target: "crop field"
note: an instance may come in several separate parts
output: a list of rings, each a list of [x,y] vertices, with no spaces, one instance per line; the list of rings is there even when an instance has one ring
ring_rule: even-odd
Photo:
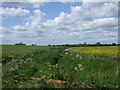
[[[71,47],[51,46],[37,46],[7,45],[3,45],[2,48],[2,84],[3,88],[54,88],[118,88],[118,46],[94,47]]]
[[[104,46],[100,47],[85,47],[87,48],[81,47],[80,47],[71,48],[77,51],[82,53],[95,54],[100,54],[107,55],[118,56],[118,46]]]

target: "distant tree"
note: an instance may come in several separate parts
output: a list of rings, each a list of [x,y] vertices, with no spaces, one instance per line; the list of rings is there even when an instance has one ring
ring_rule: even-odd
[[[33,44],[31,44],[31,46],[36,46]]]
[[[99,42],[98,42],[94,44],[97,45],[97,46],[102,44]]]
[[[36,44],[31,44],[31,46],[36,46]]]
[[[86,42],[84,42],[84,45],[86,45]]]
[[[86,46],[87,45],[85,41],[82,45],[82,46]]]
[[[52,45],[47,45],[50,46]]]
[[[22,42],[14,44],[17,45],[27,45]]]
[[[115,44],[117,43],[112,43],[113,46],[117,45]]]

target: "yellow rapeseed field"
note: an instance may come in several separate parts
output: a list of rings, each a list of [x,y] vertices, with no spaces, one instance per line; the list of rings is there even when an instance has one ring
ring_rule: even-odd
[[[74,47],[70,49],[75,50],[81,53],[95,54],[101,54],[108,55],[112,55],[117,56],[118,54],[118,46],[101,46],[97,47]]]

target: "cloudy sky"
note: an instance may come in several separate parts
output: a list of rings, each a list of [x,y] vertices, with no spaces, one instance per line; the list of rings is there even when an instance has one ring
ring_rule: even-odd
[[[38,45],[59,44],[74,44],[87,42],[88,43],[94,43],[98,42],[105,43],[113,43],[113,42],[117,43],[119,41],[117,40],[118,34],[118,20],[117,22],[118,16],[118,3],[114,2],[43,2],[23,2],[4,2],[0,8],[0,20],[2,21],[2,25],[0,27],[0,31],[2,31],[1,35],[0,33],[0,38],[2,38],[2,44],[14,44],[18,42],[23,42],[27,44],[31,44],[34,43]]]

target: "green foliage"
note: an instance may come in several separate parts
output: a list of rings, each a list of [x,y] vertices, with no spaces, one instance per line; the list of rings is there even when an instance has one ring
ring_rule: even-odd
[[[22,42],[14,44],[17,45],[27,45]]]
[[[95,45],[102,45],[100,44],[102,43],[99,42],[95,43]]]
[[[118,60],[116,56],[109,56],[93,54],[87,54],[78,52],[65,47],[51,47],[53,46],[48,47],[34,46],[23,46],[16,45],[12,46],[3,46],[3,56],[2,60],[3,62],[2,69],[3,73],[2,75],[3,79],[2,82],[3,88],[51,88],[73,88],[72,83],[77,81],[78,85],[78,89],[79,88],[83,87],[81,85],[84,81],[85,85],[85,88],[117,88],[118,86],[117,80],[118,78],[117,70],[118,65],[117,64]],[[44,81],[39,81],[36,85],[33,80],[29,79],[32,77],[39,78],[43,78],[48,80],[51,79],[68,81],[70,83],[66,84],[68,85],[56,86],[52,83],[48,83]]]

